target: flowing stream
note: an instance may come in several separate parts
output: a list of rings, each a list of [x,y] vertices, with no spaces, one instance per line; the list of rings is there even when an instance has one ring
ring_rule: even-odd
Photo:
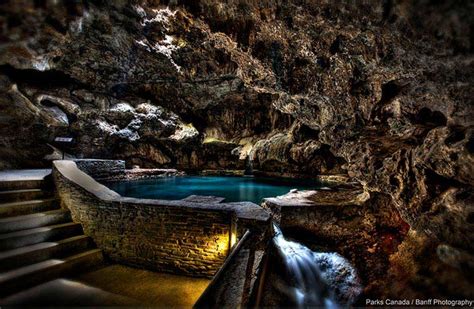
[[[280,254],[283,258],[287,271],[291,278],[290,289],[292,289],[294,301],[300,308],[317,306],[327,308],[338,308],[349,304],[353,302],[362,289],[359,283],[356,272],[348,262],[343,257],[336,253],[320,253],[314,252],[302,244],[292,241],[287,240],[278,226],[274,225],[275,235],[273,241]]]
[[[253,154],[249,154],[246,159],[245,162],[245,166],[244,175],[248,176],[252,176],[253,174]]]

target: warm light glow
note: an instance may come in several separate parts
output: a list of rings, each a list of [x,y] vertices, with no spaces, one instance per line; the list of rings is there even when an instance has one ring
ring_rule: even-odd
[[[230,248],[233,248],[237,241],[237,237],[236,232],[234,229],[231,233],[230,242]]]
[[[207,249],[206,259],[213,260],[217,258],[222,258],[222,256],[226,256],[237,242],[237,234],[235,224],[233,223],[230,230],[227,233],[214,235],[212,238],[212,241],[208,242]]]
[[[229,238],[229,234],[220,234],[222,235],[217,235],[214,237],[214,241],[212,245],[210,246],[216,249],[214,250],[210,250],[211,252],[214,251],[215,255],[212,259],[213,259],[218,256],[223,255],[227,255],[229,248],[229,243],[230,239]]]

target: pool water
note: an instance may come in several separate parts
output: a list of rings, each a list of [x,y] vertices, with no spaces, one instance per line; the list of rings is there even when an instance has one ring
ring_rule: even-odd
[[[192,195],[207,195],[224,197],[226,202],[250,201],[255,203],[260,204],[263,198],[276,196],[286,194],[292,189],[314,189],[318,187],[315,181],[272,178],[240,177],[209,176],[177,176],[143,180],[112,182],[105,184],[111,189],[117,192],[123,196],[139,198],[173,200],[182,199]]]

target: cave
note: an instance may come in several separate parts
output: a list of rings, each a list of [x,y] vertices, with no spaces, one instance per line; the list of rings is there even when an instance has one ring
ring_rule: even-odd
[[[472,100],[474,71],[472,48],[474,6],[468,1],[275,1],[161,0],[81,1],[0,0],[0,277],[0,307],[74,307],[245,308],[332,308],[386,306],[474,306],[474,129]]]

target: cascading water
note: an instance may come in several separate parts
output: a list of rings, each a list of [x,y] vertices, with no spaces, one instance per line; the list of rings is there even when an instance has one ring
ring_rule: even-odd
[[[247,176],[253,176],[253,154],[250,153],[247,157],[246,159],[244,175]]]
[[[275,245],[284,261],[288,274],[292,279],[290,284],[293,291],[293,295],[294,301],[300,308],[317,306],[327,308],[338,308],[342,305],[347,305],[353,302],[362,290],[356,272],[348,262],[343,257],[336,253],[317,253],[312,251],[304,245],[285,239],[279,227],[274,224],[275,235],[273,240]]]

